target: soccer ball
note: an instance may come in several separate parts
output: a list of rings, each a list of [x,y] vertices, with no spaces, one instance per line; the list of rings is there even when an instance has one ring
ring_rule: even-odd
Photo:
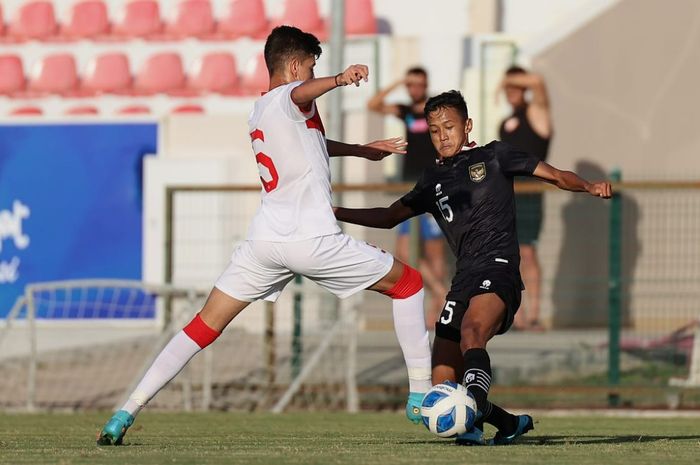
[[[433,433],[440,437],[447,438],[456,436],[469,430],[474,424],[477,409],[475,400],[465,387],[456,383],[447,381],[432,387],[426,394],[422,402],[421,411],[423,424]]]

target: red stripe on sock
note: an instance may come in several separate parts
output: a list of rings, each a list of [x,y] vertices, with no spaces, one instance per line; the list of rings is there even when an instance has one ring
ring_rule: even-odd
[[[384,292],[384,294],[394,299],[404,299],[412,296],[423,288],[423,282],[421,274],[415,269],[407,265],[404,265],[404,269],[400,278],[390,290]]]
[[[199,314],[197,314],[190,323],[183,328],[184,333],[195,342],[203,349],[212,343],[221,333],[208,326],[201,318]]]

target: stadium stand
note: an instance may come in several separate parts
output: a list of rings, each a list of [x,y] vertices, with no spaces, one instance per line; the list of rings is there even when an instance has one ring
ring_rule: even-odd
[[[237,72],[236,59],[232,54],[224,52],[215,52],[204,55],[197,60],[194,65],[188,81],[188,88],[201,92],[213,92],[223,94],[229,94],[236,95],[239,91],[239,80]]]
[[[43,94],[43,93],[69,95],[77,90],[79,81],[76,65],[75,57],[69,53],[59,53],[46,56],[40,62],[36,64],[29,82],[29,90]]]
[[[144,105],[130,105],[117,110],[117,114],[122,115],[137,115],[150,114],[151,110],[148,106]]]
[[[305,31],[312,33],[322,40],[326,39],[328,35],[326,24],[319,12],[318,5],[316,0],[286,0],[284,6],[284,11],[281,17],[275,19],[273,22],[275,26],[284,24],[295,26]]]
[[[374,13],[372,0],[353,0],[345,2],[345,33],[349,35],[354,35],[375,34],[377,31],[377,21]]]
[[[31,39],[46,40],[56,35],[58,27],[52,2],[48,1],[33,1],[22,5],[18,12],[16,17],[10,25],[10,35],[14,36],[17,40],[24,40]]]
[[[65,113],[67,115],[73,116],[96,115],[100,113],[97,107],[90,105],[82,105],[80,106],[72,107],[66,110]]]
[[[209,36],[214,32],[216,23],[212,11],[212,6],[209,0],[185,0],[178,3],[176,17],[173,23],[167,25],[167,31],[178,37],[196,37],[203,38]]]
[[[132,76],[130,71],[129,60],[126,54],[117,52],[118,53],[105,53],[97,56],[90,61],[87,68],[82,85],[84,90],[89,92],[108,93],[124,93],[130,90],[132,82]]]
[[[250,59],[246,65],[245,70],[241,78],[241,87],[244,93],[248,95],[259,95],[259,93],[268,89],[269,82],[269,78],[263,54],[261,53]]]
[[[186,80],[181,57],[177,52],[163,52],[157,53],[149,57],[141,70],[137,74],[134,84],[135,92],[141,94],[146,94],[176,92],[184,89]]]
[[[201,114],[205,113],[205,109],[201,105],[195,104],[185,104],[174,107],[170,113],[179,114]]]
[[[43,115],[43,111],[40,107],[34,106],[25,106],[21,107],[18,107],[11,110],[10,115],[13,116],[39,116]]]
[[[22,61],[18,55],[10,54],[6,55],[0,55],[0,94],[5,95],[12,95],[24,90],[25,86],[25,79]]]
[[[108,35],[110,32],[110,22],[106,4],[101,0],[84,0],[76,3],[72,6],[69,23],[61,27],[61,35],[66,38],[85,39],[92,39]]]
[[[230,38],[236,38],[246,36],[259,39],[264,38],[268,32],[269,24],[265,11],[264,0],[232,0],[228,5],[228,9],[226,15],[219,20],[217,31],[220,35]]]
[[[132,38],[136,37],[145,38],[161,33],[163,28],[163,23],[161,19],[160,9],[158,1],[154,0],[133,0],[125,5],[123,19],[115,27],[115,34]]]

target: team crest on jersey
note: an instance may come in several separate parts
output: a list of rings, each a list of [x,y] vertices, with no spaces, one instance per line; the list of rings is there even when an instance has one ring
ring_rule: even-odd
[[[469,166],[468,170],[470,178],[473,182],[481,182],[486,176],[486,168],[484,162],[480,162]]]

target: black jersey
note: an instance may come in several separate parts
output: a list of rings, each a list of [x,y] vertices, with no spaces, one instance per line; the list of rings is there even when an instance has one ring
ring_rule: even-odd
[[[517,175],[531,175],[539,162],[538,158],[502,142],[494,141],[485,146],[473,148],[446,159],[440,164],[426,169],[412,191],[402,197],[401,202],[418,214],[426,212],[431,213],[439,224],[458,260],[458,270],[465,267],[484,265],[494,261],[501,261],[515,265],[519,264],[519,248],[515,226],[515,208],[513,184],[513,177]]]

